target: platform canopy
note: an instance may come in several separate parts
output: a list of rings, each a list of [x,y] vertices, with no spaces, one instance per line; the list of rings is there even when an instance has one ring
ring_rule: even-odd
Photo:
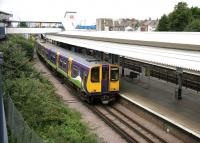
[[[105,36],[101,35],[103,39],[95,40],[96,39],[90,40],[93,38],[92,34],[96,34],[92,31],[90,36],[86,35],[79,36],[79,38],[75,35],[79,32],[74,33],[76,34],[70,34],[73,36],[68,36],[70,35],[69,33],[65,34],[64,33],[53,35],[46,35],[46,38],[56,41],[57,41],[77,46],[95,50],[104,52],[118,55],[127,57],[135,60],[144,62],[157,65],[173,67],[175,68],[178,67],[182,68],[186,70],[190,70],[199,72],[200,70],[200,51],[196,50],[176,48],[168,48],[160,46],[154,46],[144,45],[146,46],[136,44],[115,42],[118,39],[114,37],[107,38],[111,41],[106,41],[106,34]],[[193,46],[193,45],[197,46],[194,48],[200,48],[199,43],[200,46],[200,40],[195,41],[193,38],[193,40],[185,41],[181,42],[178,38],[177,41],[178,42]],[[199,33],[194,34],[190,33],[196,38],[200,35]],[[182,33],[184,38],[188,37],[186,36]],[[165,38],[165,43],[169,42]],[[118,34],[122,33],[123,32],[118,32]],[[168,40],[170,39],[167,34]],[[131,40],[130,37],[128,40],[132,41]],[[176,40],[174,39],[173,39],[174,43]],[[142,38],[141,35],[140,38]],[[105,41],[102,40],[105,39]],[[140,32],[139,35],[141,34]],[[172,35],[174,34],[173,32]]]
[[[102,41],[107,42],[136,45],[149,46],[167,48],[191,50],[196,50],[200,51],[200,32],[143,32],[113,31],[64,31],[57,34],[57,35],[69,37],[74,38],[78,38],[94,40]]]

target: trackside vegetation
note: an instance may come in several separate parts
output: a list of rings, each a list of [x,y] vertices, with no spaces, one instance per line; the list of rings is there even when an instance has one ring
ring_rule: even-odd
[[[157,31],[176,31],[181,32],[179,31],[194,32],[200,32],[200,8],[198,7],[188,7],[187,3],[185,2],[180,2],[175,6],[173,11],[167,15],[164,14],[161,18],[160,17],[159,23],[157,27]]]
[[[56,95],[54,87],[50,81],[34,69],[32,60],[33,58],[33,48],[34,42],[30,40],[27,40],[22,37],[18,35],[7,36],[7,40],[1,42],[0,47],[0,52],[4,53],[3,77],[4,87],[5,96],[11,96],[16,107],[20,111],[28,125],[42,138],[45,143],[93,143],[97,142],[95,135],[89,132],[88,127],[84,123],[80,121],[81,117],[80,113],[73,110],[64,105],[61,99]]]

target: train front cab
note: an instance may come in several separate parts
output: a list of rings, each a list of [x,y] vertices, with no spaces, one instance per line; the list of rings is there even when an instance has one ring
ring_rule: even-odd
[[[102,103],[105,103],[106,104],[111,101],[115,100],[118,94],[119,90],[119,67],[117,65],[113,65],[112,64],[108,65],[102,65],[102,80],[101,85],[102,83],[102,88],[101,93],[102,91],[102,98],[101,96]]]
[[[97,67],[92,67],[90,71],[88,76],[87,89],[92,99],[93,98],[100,98],[102,102],[106,104],[107,103],[115,99],[118,94],[119,88],[119,69],[117,65],[113,65],[105,64],[106,65],[95,66]]]

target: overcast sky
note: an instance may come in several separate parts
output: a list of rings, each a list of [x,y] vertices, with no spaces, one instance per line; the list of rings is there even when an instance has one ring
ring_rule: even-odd
[[[172,11],[174,7],[177,3],[181,1],[181,0],[0,0],[0,11],[8,12],[13,14],[13,19],[22,20],[22,19],[29,20],[37,20],[60,21],[63,19],[65,11],[77,11],[76,19],[79,21],[85,21],[88,23],[95,22],[95,19],[101,17],[118,19],[116,18],[126,18],[147,19],[150,17],[153,19],[160,18],[164,13],[167,14]],[[196,6],[200,7],[200,0],[182,0],[183,1],[187,2],[189,6]]]

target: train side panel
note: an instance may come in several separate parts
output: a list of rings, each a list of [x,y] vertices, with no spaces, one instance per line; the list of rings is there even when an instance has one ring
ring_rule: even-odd
[[[86,78],[88,77],[88,73],[89,69],[83,65],[79,63],[78,63],[72,59],[71,68],[71,75],[69,76],[69,80],[73,83],[79,88],[82,90],[87,91],[87,89],[85,85],[87,82]]]

